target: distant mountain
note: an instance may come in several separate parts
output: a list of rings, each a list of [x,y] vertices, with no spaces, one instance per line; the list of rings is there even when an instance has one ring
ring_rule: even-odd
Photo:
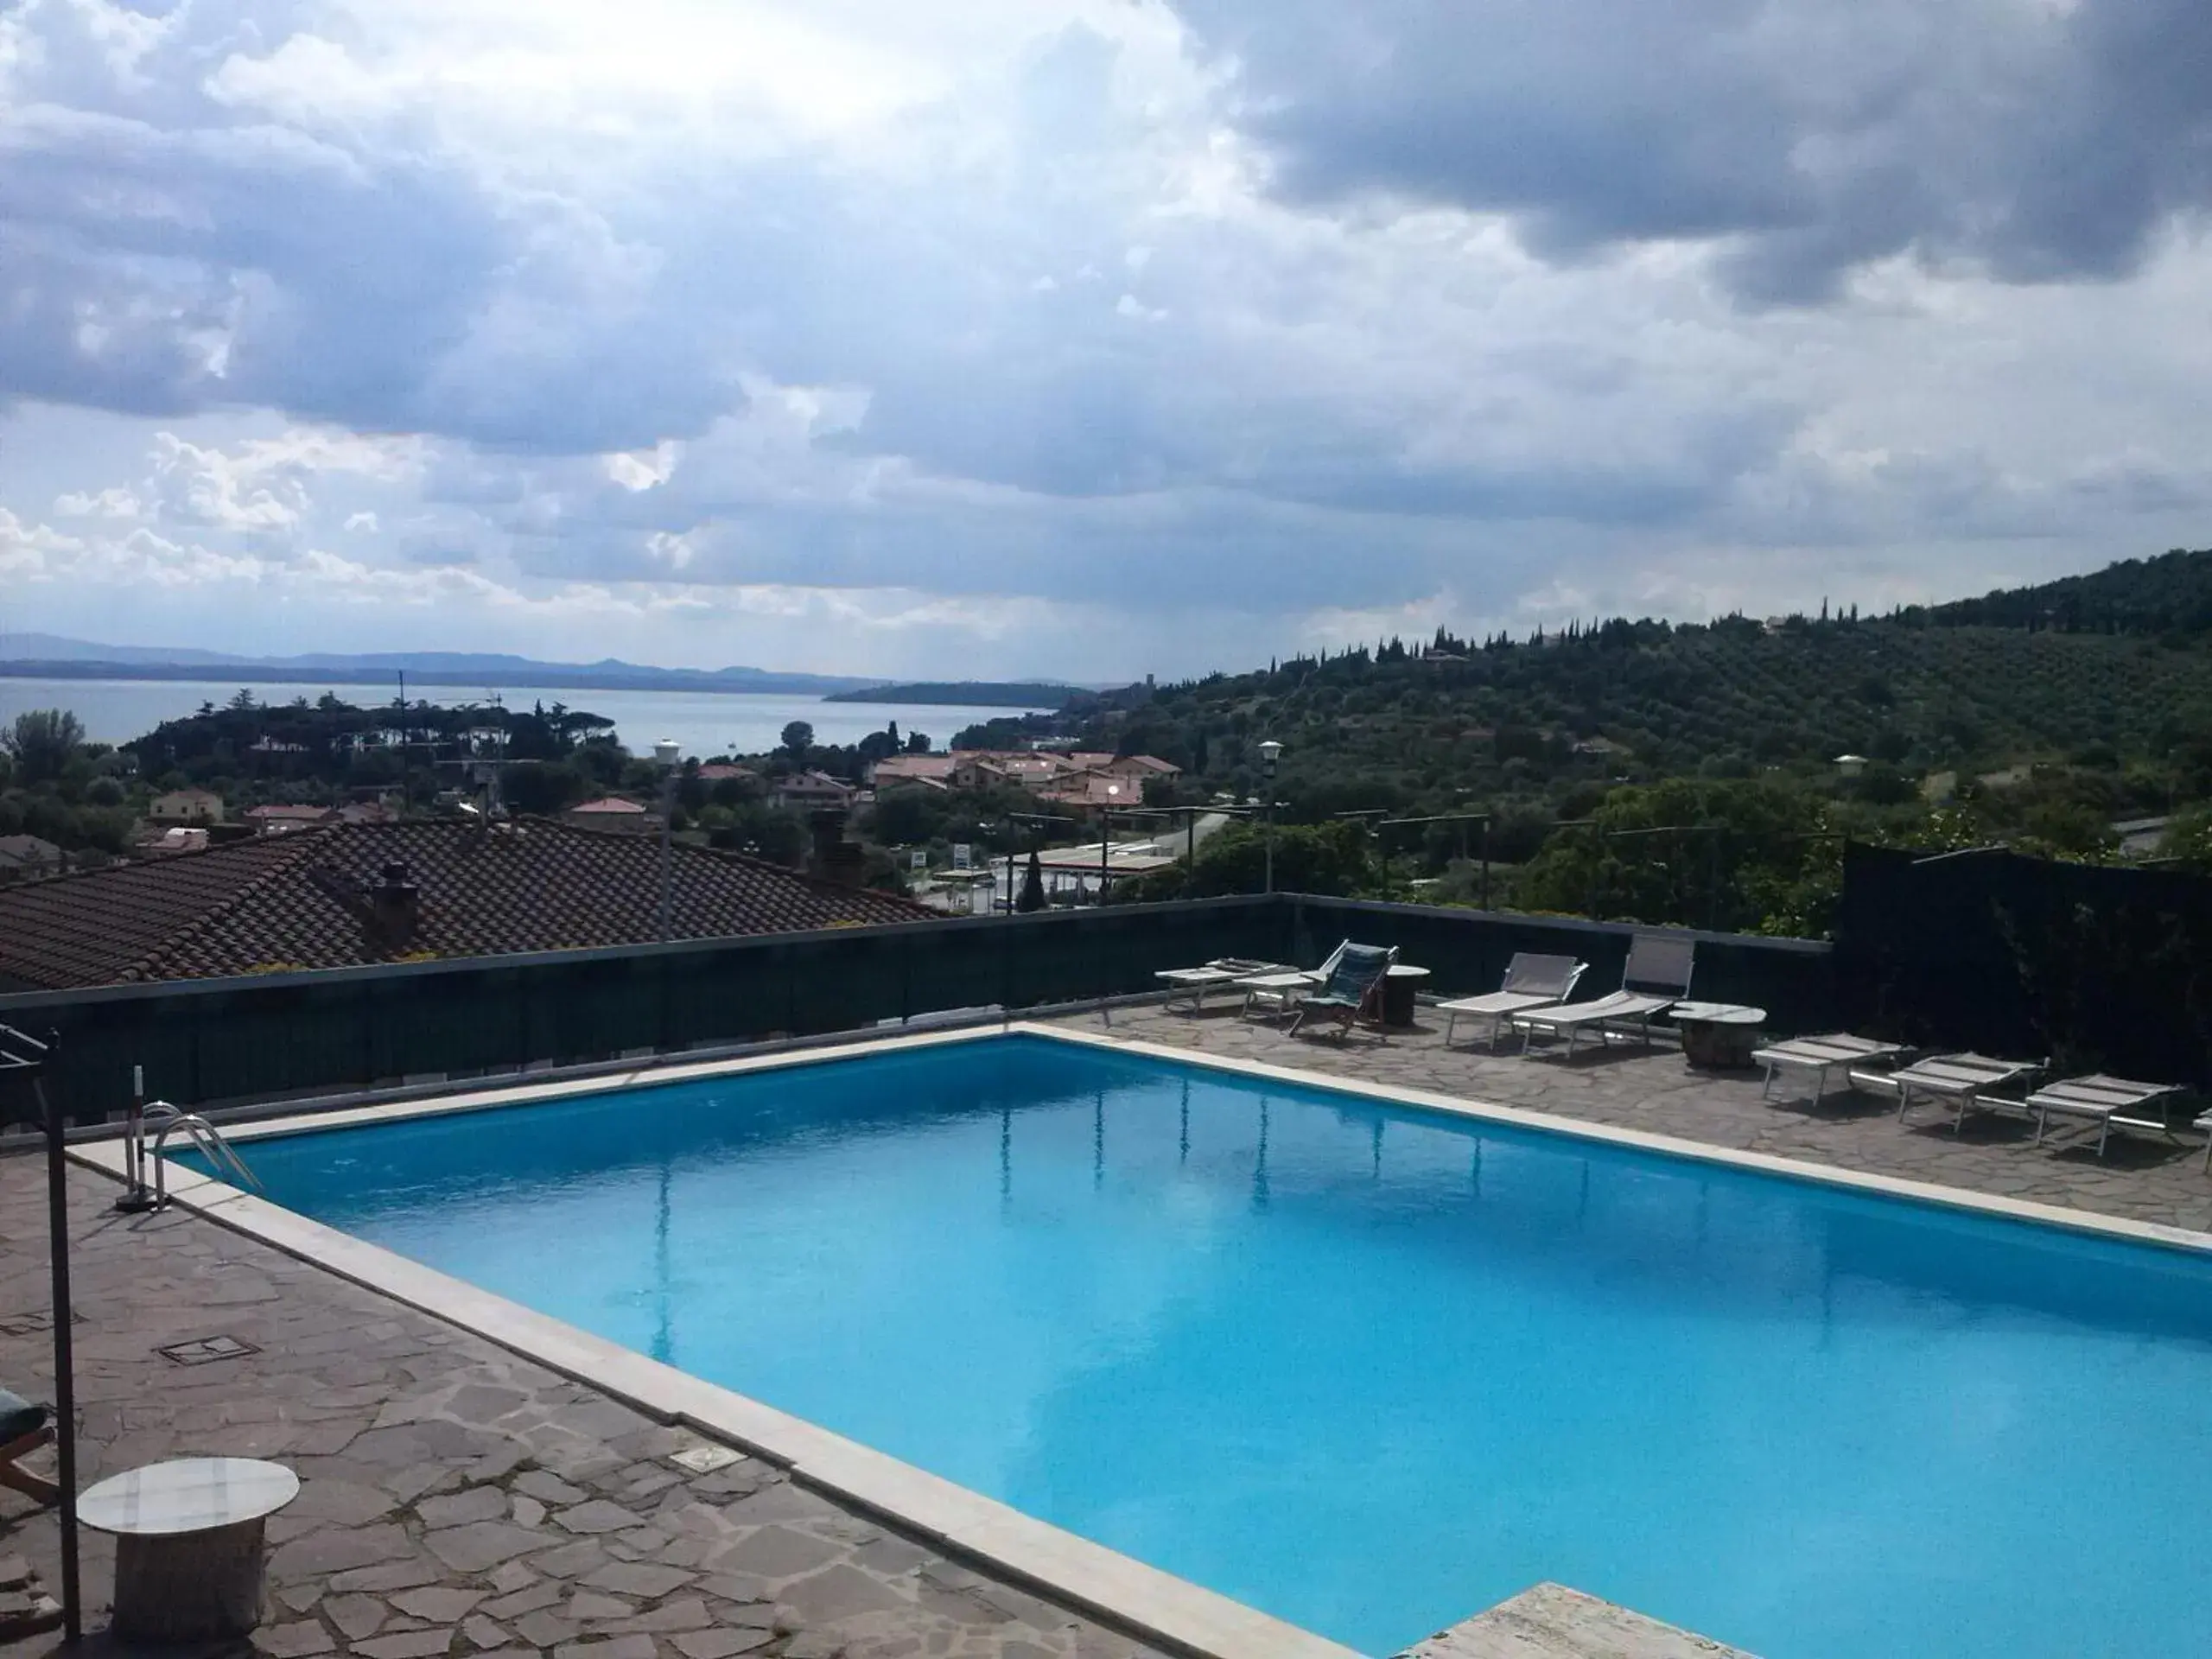
[[[907,683],[874,685],[860,690],[836,692],[825,699],[833,702],[1058,709],[1083,688],[1059,682],[1012,683],[964,681],[948,683]]]
[[[21,660],[56,663],[94,661],[124,664],[207,664],[246,663],[253,659],[218,652],[185,648],[114,646],[39,632],[0,632],[0,663]]]
[[[550,663],[511,654],[450,652],[310,653],[289,657],[247,657],[183,648],[113,646],[43,633],[0,634],[0,677],[110,678],[209,681],[245,684],[305,679],[395,686],[400,674],[418,684],[493,689],[514,686],[588,690],[675,690],[730,693],[790,693],[816,695],[863,690],[882,682],[859,677],[779,672],[739,665],[714,671],[658,668],[609,658],[591,664]]]

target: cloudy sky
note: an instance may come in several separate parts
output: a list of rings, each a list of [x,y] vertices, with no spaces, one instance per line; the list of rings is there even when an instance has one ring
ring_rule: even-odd
[[[438,648],[940,676],[1182,674],[1442,621],[1473,632],[1617,611],[1682,615],[1946,595],[2206,542],[2212,479],[2212,9],[2199,0],[0,0],[0,628],[248,651]]]

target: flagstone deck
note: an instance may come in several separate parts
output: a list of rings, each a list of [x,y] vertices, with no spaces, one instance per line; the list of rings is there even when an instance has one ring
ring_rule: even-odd
[[[704,1443],[467,1333],[183,1211],[129,1218],[111,1213],[113,1184],[81,1171],[71,1181],[80,1484],[171,1455],[226,1454],[279,1459],[303,1478],[300,1499],[270,1522],[270,1615],[251,1645],[273,1659],[544,1654],[567,1659],[1138,1659],[1154,1649],[955,1561],[747,1458],[699,1473],[671,1458]],[[22,1393],[53,1397],[43,1166],[36,1158],[0,1157],[0,1377]],[[59,1593],[58,1527],[16,1494],[0,1490],[0,1557],[26,1556],[49,1593]],[[82,1531],[88,1632],[104,1631],[114,1556],[111,1540]],[[220,1336],[254,1351],[181,1366],[156,1349]],[[11,1656],[60,1650],[59,1633],[18,1643]],[[126,1650],[102,1637],[93,1652]]]
[[[1933,1107],[1920,1106],[1901,1124],[1893,1101],[1834,1091],[1815,1106],[1802,1074],[1784,1074],[1772,1102],[1762,1101],[1760,1073],[1691,1071],[1678,1052],[1624,1046],[1598,1052],[1586,1046],[1569,1061],[1537,1048],[1530,1057],[1486,1052],[1463,1022],[1457,1046],[1443,1046],[1444,1018],[1423,1007],[1414,1029],[1379,1041],[1367,1031],[1344,1040],[1327,1035],[1288,1036],[1278,1025],[1244,1020],[1227,1001],[1198,1013],[1150,1005],[1064,1018],[1065,1027],[1410,1089],[1416,1089],[1771,1155],[2203,1231],[2212,1231],[2212,1176],[2202,1172],[2203,1141],[2184,1128],[2173,1138],[2115,1128],[2104,1159],[2095,1157],[2094,1128],[2055,1122],[2044,1145],[2032,1145],[2033,1125],[2016,1115],[1970,1114],[1961,1131]],[[2173,1121],[2185,1126],[2190,1112],[2182,1107]]]

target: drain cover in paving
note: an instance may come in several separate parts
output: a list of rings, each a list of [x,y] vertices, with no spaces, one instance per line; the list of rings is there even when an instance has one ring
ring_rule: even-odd
[[[183,1365],[195,1365],[238,1357],[259,1351],[255,1346],[227,1335],[161,1346],[156,1351],[175,1363]]]
[[[671,1454],[671,1461],[696,1474],[706,1474],[728,1466],[741,1459],[743,1454],[729,1447],[707,1443],[702,1443]]]

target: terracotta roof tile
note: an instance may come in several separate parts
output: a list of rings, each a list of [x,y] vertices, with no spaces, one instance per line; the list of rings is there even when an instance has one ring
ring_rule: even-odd
[[[442,821],[322,824],[283,836],[0,890],[0,988],[66,988],[135,980],[213,977],[274,970],[355,966],[419,954],[463,957],[639,944],[657,938],[660,848],[652,836],[592,831],[542,818],[489,827]],[[763,861],[677,843],[671,850],[671,936],[681,938],[726,937],[932,919],[934,912],[893,895],[817,881]],[[420,894],[416,931],[404,944],[378,938],[361,897],[391,862],[404,862]]]

